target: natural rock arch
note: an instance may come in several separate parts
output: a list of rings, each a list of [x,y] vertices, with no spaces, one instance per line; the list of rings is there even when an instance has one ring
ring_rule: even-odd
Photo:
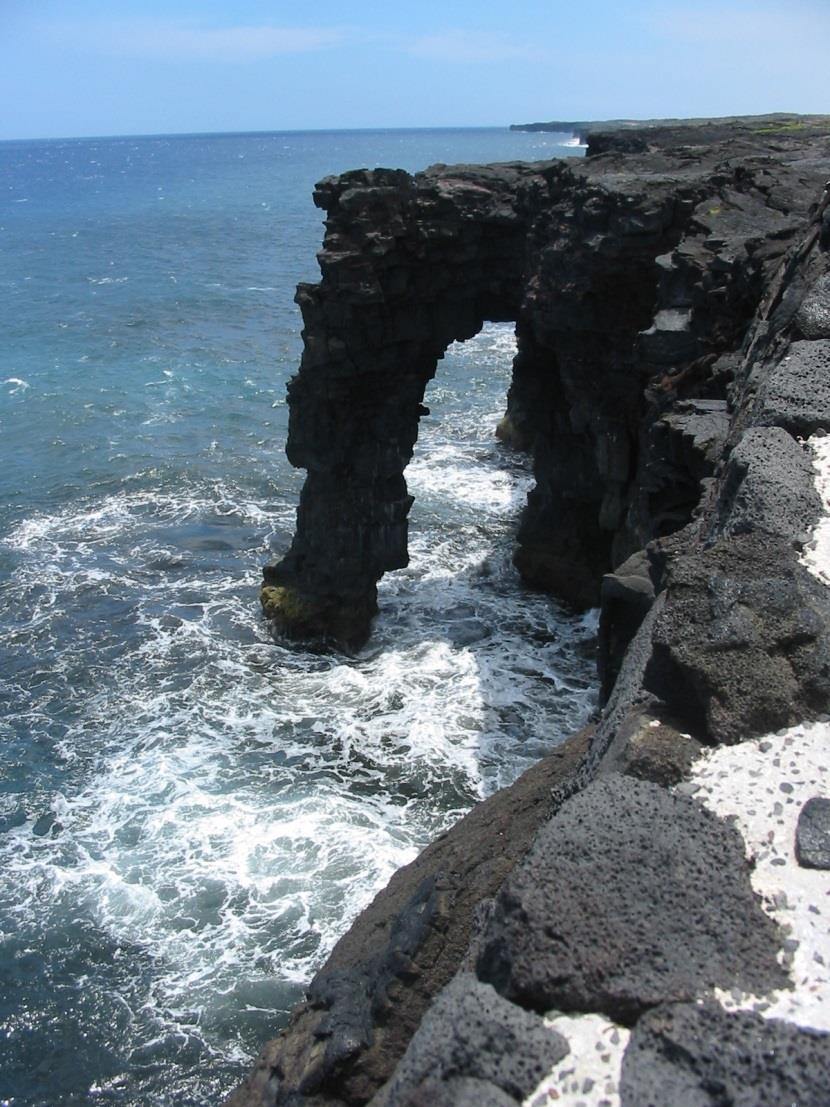
[[[357,647],[368,637],[381,575],[407,564],[407,517],[412,502],[403,474],[416,442],[425,388],[449,343],[473,336],[486,320],[516,320],[518,346],[502,436],[533,451],[535,483],[519,530],[516,563],[525,580],[584,607],[598,602],[601,578],[655,538],[685,525],[718,452],[698,445],[725,433],[727,365],[719,377],[716,358],[736,347],[754,309],[762,279],[783,243],[758,254],[743,247],[748,227],[763,216],[779,238],[791,229],[766,203],[762,165],[756,181],[744,168],[692,165],[658,153],[646,171],[622,172],[611,154],[596,158],[487,166],[436,166],[414,176],[399,170],[359,170],[319,182],[313,199],[327,214],[319,284],[301,284],[296,295],[304,319],[304,351],[299,372],[289,384],[289,461],[307,470],[292,547],[278,565],[266,567],[262,601],[267,616],[287,634]]]
[[[277,566],[266,568],[263,602],[267,614],[290,634],[327,637],[352,647],[366,639],[376,606],[376,584],[384,572],[407,565],[407,517],[412,501],[402,474],[413,453],[425,389],[448,345],[474,336],[486,321],[509,321],[518,318],[525,263],[526,220],[521,209],[522,183],[537,177],[527,166],[442,170],[416,177],[393,170],[360,171],[322,181],[315,190],[315,202],[328,212],[326,239],[319,257],[323,280],[317,285],[301,284],[296,295],[304,319],[304,351],[300,371],[289,385],[290,421],[287,451],[291,463],[308,471],[298,510],[296,534],[289,553]]]

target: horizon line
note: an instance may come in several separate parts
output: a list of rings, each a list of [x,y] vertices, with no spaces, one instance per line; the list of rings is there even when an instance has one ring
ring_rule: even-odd
[[[53,136],[36,136],[0,138],[0,143],[79,141],[160,138],[190,138],[281,135],[299,134],[419,132],[428,131],[461,131],[508,130],[517,124],[478,124],[398,126],[332,127],[285,128],[244,130],[235,131],[223,130],[218,131],[146,132]]]

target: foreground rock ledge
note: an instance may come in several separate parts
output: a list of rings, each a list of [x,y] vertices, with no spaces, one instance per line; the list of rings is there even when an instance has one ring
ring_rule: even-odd
[[[789,943],[754,894],[738,831],[679,792],[702,745],[757,737],[830,712],[830,609],[826,585],[803,564],[803,549],[823,513],[804,436],[830,431],[830,144],[823,123],[780,126],[736,121],[709,134],[675,128],[591,139],[604,153],[583,163],[436,168],[419,175],[364,170],[320,183],[315,199],[329,213],[320,284],[298,290],[305,323],[303,365],[291,385],[290,458],[308,470],[292,550],[266,574],[265,609],[283,631],[356,646],[369,632],[380,574],[406,562],[407,493],[403,473],[416,439],[424,387],[448,342],[474,334],[484,319],[516,319],[519,345],[502,436],[533,453],[536,484],[520,527],[517,565],[527,581],[586,604],[601,596],[601,677],[607,701],[595,733],[576,737],[513,786],[480,806],[394,878],[338,945],[284,1032],[269,1046],[231,1105],[515,1104],[563,1046],[532,1021],[547,1007],[607,1017],[632,1027],[617,1097],[625,1105],[722,1103],[719,1087],[740,1103],[823,1102],[830,1082],[830,1037],[722,1007],[722,993],[790,988]],[[520,1027],[527,1038],[518,1073],[493,1043]]]

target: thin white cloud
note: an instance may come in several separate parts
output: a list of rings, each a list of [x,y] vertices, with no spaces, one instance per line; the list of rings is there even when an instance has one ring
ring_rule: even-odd
[[[281,55],[319,51],[342,45],[349,36],[345,29],[326,27],[286,27],[270,25],[244,25],[224,27],[206,27],[175,21],[113,21],[91,24],[50,23],[43,28],[45,33],[64,44],[98,53],[135,56],[224,61],[240,61],[260,59]]]
[[[541,60],[547,52],[532,44],[513,41],[500,35],[452,29],[428,35],[420,36],[401,44],[401,48],[415,57],[460,64],[501,62],[515,60]]]

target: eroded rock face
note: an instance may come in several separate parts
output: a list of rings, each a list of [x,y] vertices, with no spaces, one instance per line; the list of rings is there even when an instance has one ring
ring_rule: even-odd
[[[356,647],[368,637],[380,575],[407,564],[407,517],[412,504],[403,473],[415,447],[425,388],[449,343],[475,335],[485,320],[516,320],[518,349],[501,437],[533,452],[536,481],[520,528],[516,564],[526,581],[584,607],[598,602],[601,577],[651,540],[685,526],[717,459],[736,353],[770,273],[800,230],[822,170],[792,156],[773,162],[747,139],[697,154],[655,149],[626,160],[613,153],[590,159],[488,166],[437,166],[414,176],[394,170],[359,170],[319,182],[314,201],[327,212],[319,285],[301,284],[296,295],[304,320],[304,353],[299,373],[290,383],[289,459],[307,470],[292,547],[280,563],[265,570],[264,610],[282,632]],[[824,308],[819,290],[801,313],[803,333],[818,334]],[[804,404],[776,385],[766,405]]]
[[[318,285],[300,285],[296,296],[304,318],[304,351],[300,372],[289,385],[290,425],[287,452],[292,463],[309,471],[298,509],[297,531],[291,549],[279,565],[265,569],[264,611],[285,631],[299,637],[329,638],[349,648],[365,642],[376,606],[376,582],[384,572],[407,565],[407,517],[411,504],[403,474],[416,442],[424,390],[448,344],[475,335],[485,319],[515,319],[521,295],[527,221],[526,196],[533,182],[553,188],[569,174],[558,162],[540,172],[528,166],[440,168],[414,177],[397,170],[358,171],[320,182],[314,201],[327,212],[327,232],[319,259],[323,278]]]

